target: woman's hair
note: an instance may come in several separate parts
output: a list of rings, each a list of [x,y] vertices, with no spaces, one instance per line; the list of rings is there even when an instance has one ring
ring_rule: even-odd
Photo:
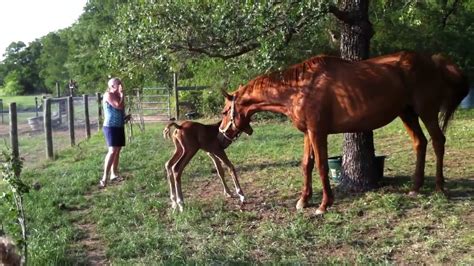
[[[120,84],[121,82],[121,80],[119,78],[115,77],[111,78],[108,82],[108,86],[107,90],[113,86],[113,85],[117,83]]]

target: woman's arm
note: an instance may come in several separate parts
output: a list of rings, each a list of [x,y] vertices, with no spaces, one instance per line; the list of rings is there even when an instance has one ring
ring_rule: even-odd
[[[123,93],[119,94],[120,93],[111,93],[107,92],[105,93],[104,94],[104,100],[108,102],[114,108],[123,110],[125,106],[124,105],[124,98]]]

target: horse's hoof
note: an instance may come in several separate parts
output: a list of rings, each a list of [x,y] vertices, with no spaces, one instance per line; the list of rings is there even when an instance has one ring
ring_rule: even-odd
[[[418,196],[418,192],[416,191],[412,191],[414,190],[408,192],[408,196],[413,197],[417,197]]]
[[[303,199],[299,199],[296,205],[296,209],[299,210],[301,210],[306,207],[306,204]]]
[[[326,210],[319,208],[318,208],[315,213],[317,215],[322,215],[327,212],[326,211]]]
[[[228,192],[224,191],[224,193],[225,197],[230,198],[232,198],[232,194]]]
[[[245,198],[244,195],[239,195],[239,196],[241,203],[244,203],[245,202]]]
[[[435,191],[436,193],[444,195],[446,197],[448,196],[447,191],[442,188],[436,188]]]

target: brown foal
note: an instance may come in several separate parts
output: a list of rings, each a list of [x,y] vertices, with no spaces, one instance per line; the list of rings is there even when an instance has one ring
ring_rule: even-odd
[[[163,138],[172,138],[175,145],[175,151],[170,160],[166,162],[165,167],[167,172],[167,176],[170,188],[170,195],[173,211],[177,206],[179,211],[183,211],[184,200],[181,188],[181,176],[184,169],[189,162],[199,149],[206,151],[208,155],[212,160],[223,185],[225,195],[231,198],[231,193],[224,179],[224,172],[221,163],[224,163],[229,169],[235,186],[236,192],[243,204],[244,200],[244,195],[239,183],[235,168],[228,158],[224,150],[231,144],[232,140],[220,137],[219,130],[220,122],[210,125],[206,125],[196,122],[186,121],[179,125],[173,122],[168,124],[163,131]],[[172,136],[170,130],[171,126],[176,128]]]

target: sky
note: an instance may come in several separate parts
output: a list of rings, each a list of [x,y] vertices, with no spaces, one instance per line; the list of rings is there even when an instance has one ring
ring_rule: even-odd
[[[59,30],[71,26],[80,16],[86,4],[87,0],[0,0],[0,60],[2,60],[7,46],[14,42],[22,41],[27,45],[31,42],[46,35],[50,32]]]

